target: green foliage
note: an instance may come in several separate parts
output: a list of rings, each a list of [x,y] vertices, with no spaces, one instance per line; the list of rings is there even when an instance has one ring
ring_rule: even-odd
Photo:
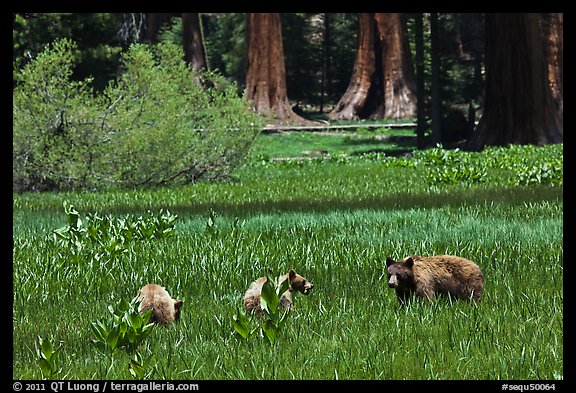
[[[127,43],[121,41],[119,32],[125,14],[119,13],[15,13],[13,27],[13,57],[15,65],[15,72],[44,50],[45,46],[64,38],[72,39],[78,43],[78,49],[74,52],[77,65],[72,76],[72,80],[82,80],[88,77],[94,77],[94,85],[97,90],[102,90],[115,75],[121,52]]]
[[[522,185],[563,185],[563,167],[547,163],[545,163],[541,166],[536,166],[525,168],[519,168],[517,171],[517,184]]]
[[[154,355],[150,354],[148,357],[144,357],[140,352],[135,352],[133,356],[130,360],[129,369],[130,374],[137,380],[149,379],[155,370],[156,361]]]
[[[64,39],[55,42],[16,74],[17,87],[13,90],[13,187],[15,191],[52,189],[57,188],[73,188],[81,184],[92,183],[96,181],[90,172],[89,166],[92,159],[100,154],[105,135],[93,133],[100,104],[94,99],[89,79],[78,81],[71,80],[75,58],[76,45],[69,40]]]
[[[38,335],[36,349],[37,359],[37,363],[41,370],[44,379],[63,379],[62,368],[58,368],[57,363],[57,358],[62,346],[62,342],[55,348],[51,341]]]
[[[475,183],[484,181],[486,176],[486,170],[472,166],[462,166],[460,167],[450,167],[434,168],[427,171],[427,179],[430,184],[437,184],[441,183],[450,184],[458,184],[462,183],[467,184]]]
[[[260,305],[264,315],[260,318],[255,317],[254,313],[248,315],[242,308],[238,307],[234,315],[232,324],[235,331],[245,340],[254,335],[259,329],[261,337],[265,337],[273,345],[278,335],[288,316],[288,310],[281,307],[280,302],[282,295],[289,287],[289,282],[288,277],[281,282],[276,283],[276,281],[267,276],[266,282],[263,285],[261,291]]]
[[[177,215],[172,215],[169,211],[162,209],[155,215],[149,210],[146,217],[129,215],[123,218],[108,216],[101,217],[96,213],[87,215],[84,226],[79,214],[69,202],[64,200],[63,204],[67,220],[67,225],[53,230],[49,235],[48,240],[68,250],[72,259],[77,262],[84,261],[93,258],[97,260],[108,260],[116,257],[127,251],[132,242],[168,238],[174,235]]]
[[[261,120],[238,95],[234,86],[228,84],[214,73],[199,74],[187,67],[182,58],[182,50],[169,42],[153,47],[141,44],[132,45],[123,56],[123,71],[118,80],[110,83],[102,93],[94,93],[90,87],[91,79],[71,81],[76,44],[64,39],[56,42],[17,73],[17,85],[13,93],[13,190],[18,191],[33,190],[148,186],[220,179],[226,177],[243,162],[260,129]],[[199,77],[215,86],[205,89],[198,84]]]
[[[202,19],[205,45],[208,62],[211,68],[219,70],[223,76],[237,82],[240,87],[245,84],[245,75],[247,63],[246,28],[246,14],[242,13],[225,13],[220,14],[216,17],[206,17]]]
[[[152,310],[147,311],[143,314],[139,314],[138,307],[139,303],[136,296],[130,303],[125,300],[121,300],[115,308],[110,305],[108,308],[112,316],[107,319],[92,322],[91,327],[93,337],[91,341],[97,349],[106,354],[110,355],[120,350],[124,350],[130,353],[135,352],[143,341],[147,338],[154,328],[154,323],[148,323],[152,314]]]
[[[421,151],[416,151],[414,155],[417,163],[428,167],[426,174],[428,182],[433,185],[443,184],[472,184],[486,181],[489,171],[501,170],[509,174],[509,184],[516,186],[529,186],[544,185],[557,186],[563,184],[563,172],[562,145],[549,145],[545,147],[528,146],[489,147],[482,153],[463,152],[458,149],[452,150],[446,150],[440,147]]]

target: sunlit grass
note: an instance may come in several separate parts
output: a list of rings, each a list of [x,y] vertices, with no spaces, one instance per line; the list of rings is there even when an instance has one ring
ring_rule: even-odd
[[[129,355],[119,353],[110,360],[90,343],[90,324],[108,314],[108,306],[134,297],[142,286],[150,281],[163,284],[174,297],[184,300],[181,320],[170,329],[156,328],[140,350],[156,357],[155,379],[553,379],[563,378],[563,205],[562,186],[506,187],[494,180],[486,184],[433,187],[425,183],[425,169],[381,166],[378,162],[363,161],[344,164],[330,163],[293,168],[263,167],[238,173],[236,182],[221,184],[200,184],[175,189],[15,195],[13,230],[13,378],[18,379],[42,378],[36,363],[35,344],[38,334],[64,343],[58,361],[69,379],[127,379]],[[61,202],[71,201],[82,217],[90,211],[119,216],[166,208],[179,216],[174,237],[131,243],[128,252],[111,260],[72,262],[64,250],[43,241],[51,230],[67,224]],[[445,254],[459,254],[477,262],[486,277],[485,296],[478,303],[454,302],[444,298],[432,303],[414,302],[402,308],[385,281],[385,256],[399,258],[412,254]],[[316,284],[310,296],[296,295],[295,307],[274,346],[259,338],[245,341],[236,336],[231,324],[233,314],[250,282],[270,270],[280,273],[292,267]],[[214,228],[206,230],[211,208],[216,214]]]

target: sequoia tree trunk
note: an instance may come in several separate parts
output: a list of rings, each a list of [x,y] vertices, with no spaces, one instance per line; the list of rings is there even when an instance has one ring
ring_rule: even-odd
[[[487,145],[529,144],[542,145],[549,143],[561,143],[563,139],[563,121],[557,110],[547,78],[545,53],[539,22],[540,15],[531,13],[499,13],[485,15],[486,30],[486,87],[484,112],[477,128],[468,144],[470,150],[480,150]]]
[[[404,26],[401,15],[396,13],[360,13],[356,56],[351,79],[347,89],[332,111],[328,114],[329,118],[337,120],[348,120],[362,118],[380,118],[387,117],[397,119],[413,118],[416,113],[415,80],[412,61]]]
[[[280,13],[247,13],[248,48],[248,63],[246,77],[245,97],[252,103],[252,108],[257,112],[268,117],[273,121],[302,123],[307,121],[294,113],[287,98],[285,65],[282,38]]]
[[[416,114],[415,78],[412,57],[405,31],[405,24],[400,13],[375,13],[375,19],[382,50],[381,58],[383,75],[383,101],[369,117],[373,118],[381,118],[406,119],[413,118]]]
[[[548,70],[548,79],[553,96],[561,118],[563,115],[563,13],[551,13],[543,15],[543,21],[546,55]]]
[[[359,118],[359,112],[361,112],[366,102],[372,82],[372,78],[375,71],[374,30],[374,13],[359,13],[359,22],[356,55],[351,78],[347,89],[333,109],[328,115],[329,118],[335,120],[354,120]]]

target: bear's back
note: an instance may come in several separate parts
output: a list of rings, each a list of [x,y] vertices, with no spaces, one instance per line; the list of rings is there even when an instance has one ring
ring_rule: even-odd
[[[143,313],[148,310],[152,310],[152,314],[151,321],[163,324],[167,324],[175,320],[176,311],[174,301],[164,287],[156,284],[148,284],[142,288],[140,293],[141,307],[140,312]]]
[[[484,277],[478,265],[472,261],[462,257],[451,255],[439,255],[437,256],[412,256],[414,263],[414,276],[417,283],[416,287],[420,289],[420,295],[430,298],[435,294],[450,295],[457,298],[464,299],[471,298],[475,300],[479,299],[483,292],[484,286]]]

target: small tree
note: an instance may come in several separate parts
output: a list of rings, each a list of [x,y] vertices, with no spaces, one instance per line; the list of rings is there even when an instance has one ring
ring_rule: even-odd
[[[261,128],[262,122],[258,115],[251,111],[247,102],[237,94],[237,89],[214,73],[201,73],[184,63],[182,49],[171,43],[164,43],[157,46],[133,44],[123,57],[123,71],[117,81],[112,81],[102,93],[96,93],[90,88],[91,79],[71,81],[75,60],[75,44],[68,40],[58,40],[17,73],[17,85],[13,93],[13,187],[15,191],[33,191],[37,190],[149,186],[224,178],[245,159]],[[212,88],[204,88],[195,82],[199,77],[211,81]]]

